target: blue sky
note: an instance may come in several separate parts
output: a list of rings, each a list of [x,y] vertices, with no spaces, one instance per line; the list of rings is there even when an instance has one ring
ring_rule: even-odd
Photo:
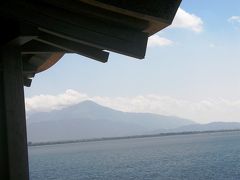
[[[122,55],[111,53],[108,63],[103,64],[78,55],[66,55],[54,66],[50,69],[37,75],[34,79],[31,88],[25,88],[25,95],[27,98],[26,106],[28,111],[34,110],[37,111],[53,109],[73,104],[86,99],[94,100],[101,104],[125,111],[129,111],[152,112],[162,114],[179,116],[192,119],[200,122],[223,121],[240,121],[240,48],[240,0],[219,1],[215,0],[203,0],[199,1],[193,0],[183,0],[181,7],[172,26],[171,26],[160,32],[149,40],[149,45],[145,60],[139,60],[127,57]],[[43,101],[45,105],[41,104]]]

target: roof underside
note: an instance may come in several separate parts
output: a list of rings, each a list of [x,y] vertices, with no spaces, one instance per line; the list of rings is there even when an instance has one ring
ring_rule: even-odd
[[[76,53],[101,62],[107,62],[110,51],[140,59],[143,59],[145,55],[148,37],[171,24],[173,19],[180,4],[181,0],[110,0],[18,0],[10,0],[0,4],[0,18],[3,26],[1,26],[0,42],[2,46],[9,43],[16,43],[21,47],[25,84],[26,86],[30,86],[32,77],[37,73],[46,70],[54,64],[66,53]]]

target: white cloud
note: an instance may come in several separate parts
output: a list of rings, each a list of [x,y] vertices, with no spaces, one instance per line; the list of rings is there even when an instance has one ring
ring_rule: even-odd
[[[43,95],[35,96],[30,98],[26,98],[26,106],[27,112],[40,111],[51,111],[55,109],[59,109],[75,104],[85,100],[91,100],[96,102],[102,105],[106,106],[123,111],[132,112],[145,112],[156,113],[166,115],[182,117],[194,120],[203,123],[215,121],[223,121],[227,122],[234,121],[240,121],[240,100],[231,101],[222,98],[214,99],[208,99],[196,102],[180,99],[175,98],[167,96],[154,95],[154,94],[140,96],[130,97],[114,97],[90,96],[81,93],[74,90],[68,90],[62,94],[56,95]]]
[[[162,37],[161,37],[158,35],[153,35],[149,38],[148,43],[148,47],[152,47],[163,46],[168,46],[173,44],[173,41],[170,40],[166,38]]]
[[[180,8],[179,8],[176,15],[172,25],[171,26],[171,27],[176,28],[182,28],[189,29],[195,32],[202,32],[203,28],[203,22],[201,18],[193,14],[191,14]]]
[[[215,48],[217,46],[213,43],[210,43],[209,46],[211,48]]]
[[[234,22],[240,23],[240,16],[233,16],[229,18],[228,21],[232,23],[236,23]]]
[[[60,109],[68,106],[76,104],[84,100],[88,99],[87,95],[80,93],[74,90],[68,89],[65,93],[57,95],[40,95],[29,98],[26,98],[25,103],[26,107],[26,111],[41,111],[39,112],[47,111],[51,111],[56,109]]]
[[[195,32],[202,32],[203,28],[203,22],[201,18],[193,14],[191,14],[180,8],[179,8],[174,19],[172,25],[169,27],[174,28],[178,28],[189,29]],[[160,37],[160,36],[156,34],[152,36],[151,36],[148,41],[148,47],[154,47],[169,46],[173,44],[174,44],[174,42],[164,37]]]

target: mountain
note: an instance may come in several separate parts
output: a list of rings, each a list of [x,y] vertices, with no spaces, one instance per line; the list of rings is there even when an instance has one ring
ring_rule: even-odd
[[[178,132],[195,131],[206,131],[223,130],[231,130],[240,129],[240,123],[236,122],[212,122],[214,123],[202,124],[195,124],[184,126],[179,128],[173,129],[170,131]]]
[[[28,116],[27,130],[28,128],[28,137],[29,141],[36,142],[50,141],[67,140],[90,138],[110,137],[134,135],[142,134],[146,134],[149,132],[160,129],[162,130],[179,128],[183,126],[191,125],[195,124],[193,121],[181,118],[148,113],[137,113],[123,112],[102,106],[91,101],[86,101],[60,110],[56,110],[49,112],[44,112],[32,114]]]

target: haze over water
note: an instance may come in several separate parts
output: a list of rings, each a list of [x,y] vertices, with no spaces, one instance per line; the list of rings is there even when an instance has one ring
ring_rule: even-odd
[[[231,180],[240,179],[240,145],[239,141],[240,137],[240,132],[226,132],[224,133],[186,135],[179,135],[173,136],[135,139],[115,140],[95,142],[88,142],[72,144],[56,145],[32,147],[29,148],[30,168],[30,172],[31,180],[54,179],[60,180],[97,179],[103,180],[118,179],[122,179],[126,180],[131,179],[152,179],[162,179],[166,180],[179,179],[210,179],[223,180],[221,179]]]

